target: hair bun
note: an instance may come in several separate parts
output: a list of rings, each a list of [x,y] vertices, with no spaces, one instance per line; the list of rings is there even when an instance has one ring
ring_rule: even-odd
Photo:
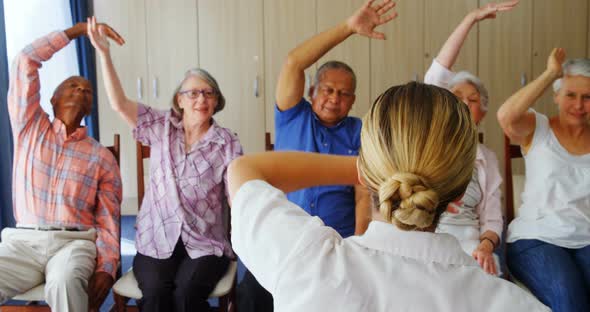
[[[433,223],[439,200],[437,193],[433,190],[429,188],[421,177],[412,173],[396,173],[382,184],[379,191],[380,212],[388,219],[405,229],[424,228],[429,226]],[[398,207],[393,207],[393,203],[399,203]]]

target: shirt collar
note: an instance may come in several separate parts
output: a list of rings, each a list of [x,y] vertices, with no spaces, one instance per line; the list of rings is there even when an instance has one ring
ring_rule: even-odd
[[[87,136],[87,127],[80,127],[76,129],[73,133],[68,136],[66,127],[64,123],[58,118],[54,118],[53,123],[52,121],[52,126],[54,133],[63,139],[63,141],[79,141],[85,139]]]
[[[369,248],[404,257],[417,259],[422,262],[436,262],[445,264],[471,266],[478,266],[477,262],[471,257],[465,253],[455,238],[449,234],[401,230],[391,224],[379,221],[372,221],[364,235],[348,238],[358,243]]]
[[[221,128],[213,118],[211,118],[211,125],[205,134],[200,140],[200,144],[205,143],[211,142],[219,144],[224,144],[227,142],[224,138],[220,133]],[[173,127],[180,131],[180,133],[184,133],[184,129],[182,121],[180,117],[175,111],[171,109],[170,117],[170,121]]]

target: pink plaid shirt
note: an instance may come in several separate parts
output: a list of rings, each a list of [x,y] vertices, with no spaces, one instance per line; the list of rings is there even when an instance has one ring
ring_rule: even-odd
[[[42,66],[41,62],[49,60],[54,54],[68,44],[69,40],[64,32],[55,32],[36,40],[17,55],[12,68],[8,101],[8,109],[15,143],[13,181],[13,196],[14,212],[17,225],[26,226],[44,226],[73,227],[83,230],[96,228],[97,263],[95,271],[104,271],[115,277],[119,259],[119,235],[120,205],[122,197],[122,185],[118,166],[111,152],[86,134],[86,128],[79,128],[68,137],[65,125],[56,117],[52,123],[40,105],[40,86],[38,69]]]
[[[233,253],[227,237],[223,221],[224,203],[227,197],[226,180],[226,169],[231,161],[242,154],[242,148],[236,135],[228,129],[220,127],[214,122],[200,141],[192,145],[189,151],[185,151],[184,129],[181,121],[172,110],[161,111],[139,104],[138,111],[137,126],[133,131],[135,138],[143,144],[151,146],[150,157],[150,177],[147,191],[143,200],[137,219],[136,246],[139,253],[156,259],[165,259],[170,257],[179,238],[183,241],[188,254],[193,259],[208,255],[233,257]]]

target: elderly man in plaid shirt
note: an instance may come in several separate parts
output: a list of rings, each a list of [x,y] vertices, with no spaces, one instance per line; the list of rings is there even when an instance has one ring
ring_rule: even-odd
[[[3,230],[0,246],[0,304],[16,295],[45,282],[45,297],[53,311],[80,311],[97,310],[114,282],[119,260],[119,226],[122,188],[118,165],[112,153],[98,142],[87,135],[86,128],[80,125],[82,118],[91,112],[93,91],[90,82],[79,76],[70,77],[60,84],[51,99],[55,117],[52,122],[40,106],[40,96],[39,67],[73,39],[86,34],[86,23],[80,23],[64,31],[52,33],[35,41],[23,49],[16,57],[11,72],[8,107],[15,144],[13,182],[13,206],[17,227]],[[123,39],[107,26],[109,36],[121,44]]]

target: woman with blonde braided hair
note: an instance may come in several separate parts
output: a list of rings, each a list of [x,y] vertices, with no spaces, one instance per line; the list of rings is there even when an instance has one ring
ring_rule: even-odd
[[[438,219],[448,204],[462,195],[471,179],[477,148],[477,131],[467,107],[448,91],[438,87],[413,82],[390,88],[378,98],[363,120],[360,157],[291,152],[278,152],[247,155],[233,161],[228,170],[229,189],[232,202],[232,246],[257,279],[273,296],[276,311],[447,311],[549,311],[532,296],[510,283],[486,274],[472,257],[464,253],[457,240],[451,235],[434,233]],[[354,184],[360,181],[371,190],[374,201],[373,219],[364,235],[343,238],[334,230],[287,199],[284,193],[302,188],[319,185]]]

